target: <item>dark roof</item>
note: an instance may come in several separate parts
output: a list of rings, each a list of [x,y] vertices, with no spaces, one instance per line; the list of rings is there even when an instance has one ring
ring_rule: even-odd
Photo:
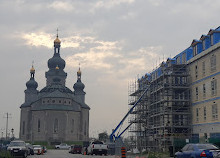
[[[20,108],[23,107],[30,107],[30,104],[32,103],[25,103],[27,102],[23,103],[20,107]]]
[[[87,109],[91,110],[90,109],[90,108],[87,104],[83,103],[78,103],[80,104],[82,108]]]
[[[39,92],[42,93],[48,93],[49,92],[50,93],[56,90],[58,90],[63,93],[68,93],[72,94],[73,92],[67,87],[61,84],[59,84],[55,83],[57,84],[52,84],[45,87]]]
[[[64,93],[59,90],[60,89],[54,89],[56,90],[50,93],[47,93],[40,98],[68,98],[72,99],[73,98],[71,94],[69,93]]]
[[[79,111],[81,110],[79,107],[86,109],[90,109],[90,108],[87,104],[77,101],[75,97],[73,92],[70,89],[63,85],[59,83],[52,83],[52,84],[45,87],[38,93],[38,99],[30,103],[25,103],[20,106],[23,107],[28,107],[32,106],[32,110],[36,111],[41,110],[57,110],[74,111]],[[74,101],[72,105],[54,104],[47,104],[47,105],[39,103],[36,104],[34,104],[44,98],[66,98],[70,99]]]

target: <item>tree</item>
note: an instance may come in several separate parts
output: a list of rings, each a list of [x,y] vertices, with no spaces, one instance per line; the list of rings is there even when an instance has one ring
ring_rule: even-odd
[[[100,133],[98,135],[99,140],[102,141],[106,142],[109,138],[108,133],[107,135],[107,131]]]

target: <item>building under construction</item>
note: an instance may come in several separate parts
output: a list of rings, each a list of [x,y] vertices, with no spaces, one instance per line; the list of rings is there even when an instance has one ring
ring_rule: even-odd
[[[174,145],[176,140],[188,138],[191,132],[190,127],[190,112],[189,91],[188,76],[186,68],[186,64],[176,64],[172,59],[168,59],[166,63],[163,62],[157,70],[152,72],[151,74],[147,74],[143,77],[137,81],[136,88],[130,95],[133,101],[130,101],[130,105],[133,105],[143,92],[144,90],[148,89],[143,98],[139,103],[139,104],[132,113],[134,116],[131,117],[129,121],[134,124],[130,127],[130,132],[135,132],[136,139],[136,146],[140,149],[144,148],[150,150],[165,150]]]
[[[202,35],[199,40],[193,40],[190,46],[172,58],[168,58],[167,61],[163,62],[155,69],[151,72],[146,74],[129,85],[129,106],[131,113],[128,123],[132,124],[129,129],[131,139],[134,140],[133,148],[137,147],[140,150],[144,149],[152,151],[153,150],[160,151],[169,150],[175,151],[178,147],[181,148],[186,142],[208,142],[220,145],[219,137],[220,139],[220,119],[219,115],[220,103],[220,84],[218,84],[220,77],[220,27],[214,29],[210,29],[207,35]]]

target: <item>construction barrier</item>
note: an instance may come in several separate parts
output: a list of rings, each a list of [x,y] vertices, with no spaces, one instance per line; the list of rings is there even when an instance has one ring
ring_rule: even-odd
[[[121,147],[121,158],[126,158],[126,151],[125,147]]]

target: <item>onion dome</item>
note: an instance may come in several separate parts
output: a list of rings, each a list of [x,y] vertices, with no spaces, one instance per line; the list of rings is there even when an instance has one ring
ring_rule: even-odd
[[[51,69],[56,69],[57,65],[59,68],[59,69],[63,70],[65,67],[65,60],[60,57],[60,44],[61,42],[58,37],[58,33],[57,36],[55,40],[54,41],[54,53],[53,57],[48,60],[48,68]]]
[[[54,39],[54,44],[60,44],[61,42],[58,37],[58,34],[55,40]]]
[[[80,66],[79,69],[77,72],[77,81],[74,85],[73,87],[75,91],[84,91],[82,90],[86,87],[85,86],[81,81],[81,75]]]
[[[56,69],[57,65],[59,68],[60,69],[64,69],[65,67],[65,60],[64,60],[59,56],[55,54],[53,57],[48,60],[48,68],[51,69]]]
[[[74,85],[74,87],[73,85],[74,90],[82,90],[86,87],[85,86],[81,81],[80,79],[80,81],[78,80]]]
[[[31,89],[29,88],[33,89],[36,89],[38,87],[38,83],[33,79],[35,78],[31,78],[26,84],[27,89]]]
[[[31,76],[29,81],[25,83],[27,84],[26,85],[27,89],[36,89],[38,87],[38,83],[36,82],[34,78],[35,70],[32,64],[32,68],[30,70],[30,74]]]

